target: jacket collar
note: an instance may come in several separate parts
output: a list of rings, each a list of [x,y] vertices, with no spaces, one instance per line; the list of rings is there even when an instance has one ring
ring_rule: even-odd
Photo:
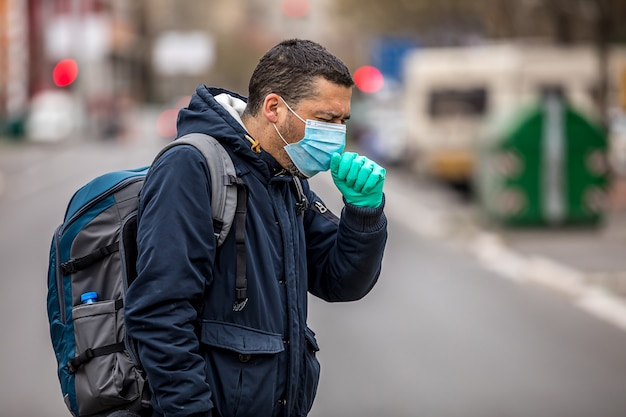
[[[224,89],[200,85],[191,99],[188,107],[181,109],[178,116],[177,127],[179,137],[189,133],[203,133],[211,135],[217,139],[236,156],[246,161],[250,166],[251,171],[258,171],[266,180],[286,172],[271,155],[265,151],[255,152],[251,146],[251,142],[245,137],[249,135],[241,119],[241,115],[246,107],[247,99],[240,95]]]

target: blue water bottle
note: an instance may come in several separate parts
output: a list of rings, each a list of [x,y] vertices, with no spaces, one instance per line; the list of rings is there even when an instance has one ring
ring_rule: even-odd
[[[86,292],[81,295],[81,303],[84,304],[89,304],[94,303],[98,301],[98,296],[96,292]]]

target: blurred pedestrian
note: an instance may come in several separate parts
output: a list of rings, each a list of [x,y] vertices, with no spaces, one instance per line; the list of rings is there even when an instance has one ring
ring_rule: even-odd
[[[217,138],[230,154],[248,192],[245,226],[247,297],[242,303],[234,301],[237,264],[236,223],[221,247],[216,247],[206,160],[197,149],[187,145],[170,148],[151,168],[142,191],[139,210],[137,278],[127,291],[125,313],[128,334],[136,341],[139,357],[151,388],[153,416],[255,416],[305,416],[311,410],[321,369],[315,355],[319,348],[313,333],[307,326],[307,292],[329,302],[355,301],[365,296],[375,284],[380,273],[387,232],[383,191],[385,169],[367,158],[344,150],[346,138],[345,120],[349,119],[353,80],[345,64],[316,42],[295,39],[281,42],[263,56],[251,76],[247,99],[224,89],[199,86],[188,105],[178,115],[178,136],[200,132]],[[328,169],[345,202],[339,219],[310,188],[307,178]]]

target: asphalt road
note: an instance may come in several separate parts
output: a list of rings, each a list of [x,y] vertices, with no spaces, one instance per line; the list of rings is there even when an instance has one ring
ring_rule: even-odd
[[[390,226],[383,273],[377,286],[365,299],[354,303],[328,304],[311,298],[310,321],[321,346],[322,377],[312,417],[391,416],[462,417],[609,417],[626,416],[626,332],[577,308],[560,295],[535,286],[527,286],[503,279],[463,248],[436,236],[438,203],[432,189],[425,190],[390,177],[387,197]],[[67,201],[75,189],[94,176],[112,169],[136,167],[150,162],[157,144],[119,145],[93,143],[85,145],[24,146],[0,147],[0,327],[3,337],[0,359],[0,417],[44,416],[57,417],[67,416],[56,377],[56,365],[49,339],[45,304],[47,259],[52,233],[62,218]],[[331,207],[339,208],[339,198],[326,175],[313,179],[313,185]]]

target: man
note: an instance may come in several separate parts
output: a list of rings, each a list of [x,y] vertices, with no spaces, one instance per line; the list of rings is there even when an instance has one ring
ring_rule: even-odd
[[[199,86],[188,107],[179,111],[178,134],[203,133],[216,137],[228,151],[248,192],[245,225],[247,300],[234,308],[237,260],[234,224],[222,246],[217,249],[214,234],[207,163],[199,151],[186,144],[168,150],[151,168],[141,194],[138,231],[138,276],[127,292],[125,316],[128,334],[134,339],[152,391],[153,416],[256,416],[306,416],[311,408],[317,387],[320,368],[314,353],[319,349],[313,333],[307,326],[307,292],[330,302],[359,300],[371,290],[379,275],[387,235],[383,193],[385,170],[367,158],[343,150],[353,82],[347,66],[321,46],[306,40],[285,40],[263,55],[250,80],[248,100],[228,91]],[[328,169],[346,204],[339,220],[310,188],[306,178]]]

